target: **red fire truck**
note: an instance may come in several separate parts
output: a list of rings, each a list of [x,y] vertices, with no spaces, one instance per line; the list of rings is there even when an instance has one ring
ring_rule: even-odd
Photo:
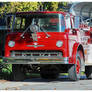
[[[8,14],[7,17],[7,24],[8,30],[10,30],[11,31],[7,34],[5,42],[5,55],[3,58],[3,62],[6,64],[12,64],[12,68],[13,76],[14,80],[24,80],[25,76],[25,75],[28,71],[29,73],[34,72],[39,72],[42,78],[49,79],[53,79],[58,77],[59,73],[68,73],[69,75],[70,80],[71,80],[75,81],[80,79],[81,73],[81,72],[85,72],[85,73],[87,76],[87,78],[92,78],[92,63],[90,60],[90,58],[88,58],[91,50],[88,48],[92,48],[91,47],[90,43],[88,43],[88,39],[90,39],[90,35],[87,33],[90,31],[90,27],[88,26],[82,26],[84,25],[81,21],[80,23],[80,18],[79,16],[75,16],[70,13],[62,12],[54,12],[44,11],[42,12],[18,12],[15,14]],[[89,51],[89,55],[88,53]]]

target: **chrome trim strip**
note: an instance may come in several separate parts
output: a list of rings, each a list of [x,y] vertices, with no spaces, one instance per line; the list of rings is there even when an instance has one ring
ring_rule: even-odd
[[[40,58],[42,57],[38,58],[22,58],[18,57],[12,58],[11,57],[9,58],[3,57],[3,62],[7,64],[69,64],[69,62],[67,61],[69,61],[68,57],[64,58]]]
[[[28,47],[44,47],[44,45],[25,45]]]

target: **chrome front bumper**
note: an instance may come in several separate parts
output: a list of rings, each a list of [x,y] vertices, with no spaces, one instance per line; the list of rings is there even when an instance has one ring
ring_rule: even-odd
[[[68,57],[62,58],[64,57],[55,56],[57,57],[3,57],[3,63],[8,64],[69,64],[69,62],[67,61],[69,61]]]

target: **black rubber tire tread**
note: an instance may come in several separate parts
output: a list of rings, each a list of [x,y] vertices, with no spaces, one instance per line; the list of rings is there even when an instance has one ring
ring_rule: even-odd
[[[52,73],[40,73],[41,77],[41,78],[46,79],[57,79],[59,75],[60,74]]]
[[[80,75],[81,74],[77,75],[76,68],[76,64],[73,64],[69,69],[68,71],[69,79],[73,81],[78,81],[80,79]],[[77,54],[77,58],[75,58],[80,60],[80,57],[78,53]],[[81,72],[80,71],[80,73],[81,73]]]
[[[23,81],[25,79],[25,75],[21,70],[21,69],[20,65],[17,64],[13,64],[12,67],[12,76],[14,81]]]
[[[85,72],[87,79],[92,79],[92,66],[86,66],[85,68]]]
[[[40,74],[41,78],[46,79],[57,79],[59,75],[59,72],[55,70],[50,70],[50,69],[46,67],[46,69],[44,66],[42,69],[41,67],[41,71]]]
[[[0,63],[0,73],[2,73],[2,65]]]
[[[69,79],[73,81],[77,81],[78,80],[75,68],[76,66],[77,65],[72,65],[69,69],[68,71],[69,75]]]
[[[0,73],[2,73],[2,68],[0,68]]]

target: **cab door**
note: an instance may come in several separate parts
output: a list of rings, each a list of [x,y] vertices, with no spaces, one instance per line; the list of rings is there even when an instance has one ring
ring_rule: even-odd
[[[69,52],[69,56],[72,57],[73,48],[74,44],[78,41],[77,34],[77,29],[74,28],[74,17],[69,14],[68,15],[67,14],[65,18],[66,22],[66,28],[68,31],[68,38]]]

